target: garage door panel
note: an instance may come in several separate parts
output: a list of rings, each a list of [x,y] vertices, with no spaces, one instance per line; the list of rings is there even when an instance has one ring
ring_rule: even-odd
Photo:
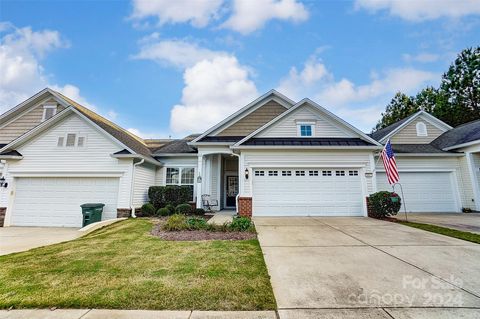
[[[80,178],[76,177],[68,178],[16,178],[15,197],[12,215],[12,225],[19,226],[47,226],[70,227],[81,227],[82,222],[82,218],[80,205],[88,202],[98,202],[105,203],[103,218],[107,219],[116,217],[116,212],[118,189],[118,178]]]
[[[331,172],[332,176],[322,176],[322,169],[289,168],[271,169],[255,169],[253,180],[253,214],[257,216],[361,216],[363,203],[361,182],[357,169],[324,169]],[[276,171],[280,174],[285,170],[291,172],[291,176],[268,176],[269,171]],[[335,170],[345,171],[345,176],[335,176]],[[357,176],[348,176],[349,170],[357,171]],[[296,171],[304,171],[306,176],[297,176]],[[315,171],[318,176],[310,176],[309,170]],[[255,171],[263,171],[265,176],[259,176]]]
[[[414,212],[454,212],[458,210],[457,208],[453,184],[452,172],[400,172],[400,182],[403,187],[404,194],[407,211]],[[392,187],[388,183],[385,173],[377,173],[377,187],[378,191],[384,190],[391,191]],[[400,192],[400,188],[396,188],[396,192]]]

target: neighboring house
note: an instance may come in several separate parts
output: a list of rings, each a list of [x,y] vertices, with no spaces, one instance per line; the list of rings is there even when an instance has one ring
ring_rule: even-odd
[[[273,90],[267,93],[200,135],[192,135],[180,140],[141,139],[59,93],[49,89],[45,89],[0,117],[0,134],[2,171],[8,187],[0,189],[0,216],[5,215],[5,225],[32,226],[81,226],[80,204],[87,202],[106,203],[104,219],[133,214],[147,199],[148,187],[154,185],[189,185],[192,190],[192,200],[201,208],[203,193],[220,202],[217,209],[237,209],[241,215],[268,216],[366,216],[366,196],[380,189],[389,189],[382,166],[376,158],[387,138],[391,140],[396,153],[407,209],[416,212],[428,211],[459,212],[463,206],[479,210],[480,120],[454,129],[425,112],[420,112],[371,135],[367,135],[309,99],[295,102]]]

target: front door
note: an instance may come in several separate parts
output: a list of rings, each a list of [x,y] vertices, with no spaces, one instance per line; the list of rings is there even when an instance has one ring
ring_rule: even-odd
[[[226,179],[226,207],[235,207],[236,205],[236,197],[239,191],[238,178],[238,176],[227,176]]]

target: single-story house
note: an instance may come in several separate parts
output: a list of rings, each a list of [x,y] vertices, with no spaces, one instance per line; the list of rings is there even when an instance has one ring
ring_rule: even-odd
[[[407,210],[414,212],[461,212],[462,208],[480,209],[480,120],[454,128],[422,111],[370,135],[366,134],[311,100],[306,99],[296,102],[272,89],[203,133],[180,139],[142,139],[56,91],[47,88],[0,116],[0,225],[3,218],[5,226],[52,226],[81,227],[80,204],[88,202],[105,202],[104,219],[133,215],[147,200],[148,187],[155,185],[189,185],[192,189],[192,200],[199,207],[203,207],[202,194],[219,203],[215,210],[231,209],[248,216],[367,216],[366,197],[377,190],[390,190],[378,155],[389,138],[396,154]]]

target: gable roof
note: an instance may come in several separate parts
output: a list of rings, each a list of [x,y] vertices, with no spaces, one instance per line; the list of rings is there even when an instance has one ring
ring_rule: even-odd
[[[427,112],[421,110],[391,125],[370,134],[371,137],[380,142],[385,142],[386,140],[394,135],[410,123],[420,116],[423,116],[433,125],[444,131],[451,129],[452,127]]]
[[[191,143],[197,143],[202,141],[202,139],[213,132],[230,123],[229,126],[236,122],[250,113],[262,105],[270,100],[275,99],[283,106],[287,109],[295,104],[295,102],[277,91],[272,89],[258,98],[251,102],[245,106],[222,121],[213,126],[193,140]]]
[[[40,102],[47,99],[47,98],[52,97],[52,90],[48,88],[45,88],[26,100],[22,102],[0,115],[0,125],[4,124],[27,110],[31,107]]]
[[[369,143],[369,146],[377,146],[381,147],[382,145],[372,138],[350,124],[308,98],[304,98],[293,106],[287,111],[281,114],[275,118],[258,129],[236,143],[231,148],[236,148],[242,145],[246,145],[245,143],[256,136],[256,135],[270,127],[285,117],[301,107],[307,105],[311,106],[317,111],[331,120],[342,126],[355,133],[359,136],[359,139]],[[362,146],[360,145],[356,145],[345,143],[345,146]],[[317,145],[320,146],[331,146],[329,145]],[[333,138],[329,138],[329,140],[333,140]],[[294,143],[289,145],[295,145]]]
[[[480,120],[476,120],[468,123],[463,124],[452,129],[446,132],[433,141],[431,144],[436,146],[444,150],[449,150],[459,148],[475,142],[480,142]]]
[[[19,142],[23,141],[31,135],[45,128],[46,125],[49,125],[62,118],[72,110],[86,119],[105,132],[115,140],[125,147],[131,154],[138,154],[152,160],[151,153],[145,142],[140,138],[101,116],[62,94],[49,88],[46,88],[33,96],[33,97],[22,103],[0,116],[0,120],[10,117],[13,114],[18,114],[26,110],[32,106],[32,101],[36,101],[40,98],[45,98],[47,93],[51,95],[61,104],[66,108],[48,120],[43,122],[14,140],[10,143],[2,147],[2,150],[10,149],[14,145],[18,145]]]

